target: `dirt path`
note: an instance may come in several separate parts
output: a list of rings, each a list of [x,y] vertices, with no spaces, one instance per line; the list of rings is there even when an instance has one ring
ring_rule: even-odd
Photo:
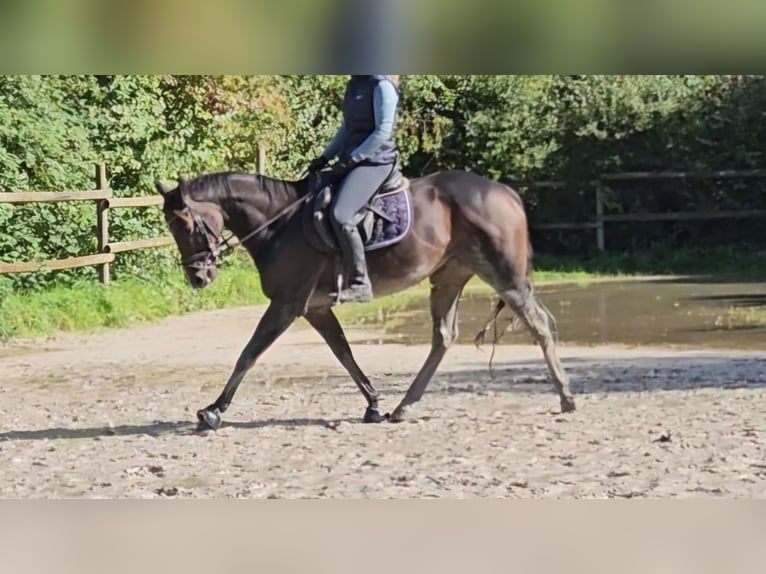
[[[466,345],[453,346],[410,423],[362,426],[363,399],[318,336],[308,329],[293,327],[263,358],[243,384],[226,418],[228,425],[213,436],[201,437],[191,433],[195,410],[214,400],[263,309],[238,309],[175,318],[140,328],[74,336],[0,349],[0,496],[5,497],[456,497],[766,496],[766,375],[762,367],[766,353],[611,347],[562,347],[562,353],[578,397],[578,412],[565,416],[554,414],[558,405],[538,348],[524,345],[498,347],[493,381],[487,371],[488,354]],[[382,345],[376,332],[358,330],[348,332],[358,360],[385,396],[382,408],[393,409],[427,354],[427,346]]]

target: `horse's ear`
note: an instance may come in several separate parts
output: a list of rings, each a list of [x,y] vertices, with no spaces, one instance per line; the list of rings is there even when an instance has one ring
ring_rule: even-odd
[[[159,181],[155,181],[155,187],[159,194],[164,197],[171,191],[163,182]]]
[[[180,210],[174,210],[174,215],[184,223],[190,231],[194,228],[194,221],[190,213],[185,209]]]

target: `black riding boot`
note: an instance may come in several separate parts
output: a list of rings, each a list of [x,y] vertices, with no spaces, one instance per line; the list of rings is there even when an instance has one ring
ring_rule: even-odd
[[[337,238],[345,265],[350,271],[346,288],[341,290],[337,298],[339,303],[356,302],[367,302],[372,300],[372,287],[367,271],[366,260],[363,242],[356,225],[338,226]]]

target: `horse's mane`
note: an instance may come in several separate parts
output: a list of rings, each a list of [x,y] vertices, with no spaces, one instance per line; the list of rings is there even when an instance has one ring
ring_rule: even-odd
[[[257,191],[268,194],[270,198],[277,198],[281,196],[303,195],[307,189],[307,178],[293,181],[280,179],[258,174],[233,171],[222,171],[203,174],[191,180],[186,184],[185,189],[193,199],[200,201],[206,201],[218,199],[231,193],[231,184],[236,183],[238,189],[247,191],[251,187],[253,192]]]

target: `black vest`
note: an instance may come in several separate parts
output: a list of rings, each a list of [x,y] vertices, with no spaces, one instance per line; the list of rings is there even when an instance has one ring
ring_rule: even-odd
[[[343,110],[343,115],[347,133],[340,155],[347,157],[376,129],[375,120],[373,94],[375,88],[380,81],[391,81],[387,76],[379,75],[356,75],[349,80],[344,97]],[[392,138],[385,142],[367,161],[374,164],[388,164],[395,163],[397,158],[395,144]]]

